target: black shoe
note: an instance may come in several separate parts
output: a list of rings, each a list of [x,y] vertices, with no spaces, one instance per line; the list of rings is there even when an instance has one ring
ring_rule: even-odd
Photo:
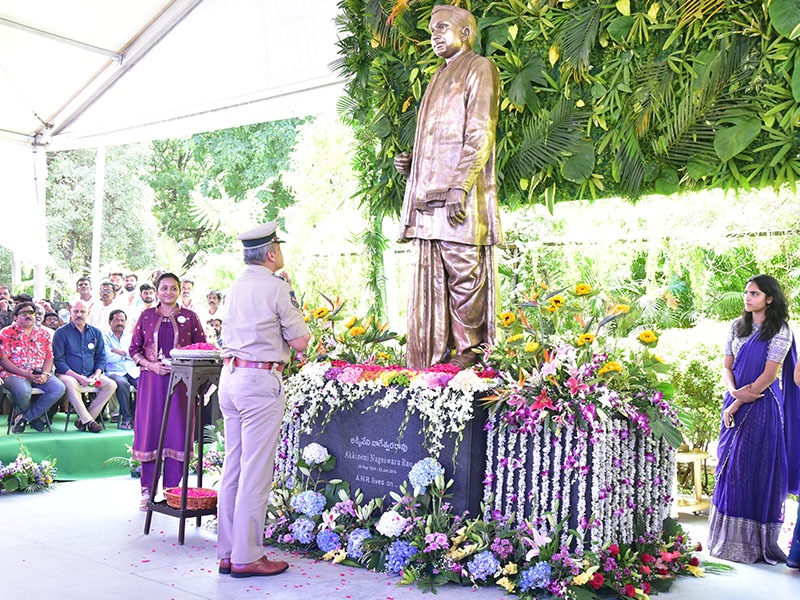
[[[120,415],[118,414],[116,415],[112,415],[110,419],[110,422],[113,423],[119,423],[120,421]]]
[[[796,560],[792,560],[790,557],[786,562],[786,566],[789,568],[794,569],[800,569],[800,559]]]
[[[76,421],[75,419],[74,425],[78,430],[82,432],[86,430],[86,425],[82,423],[80,419],[76,415]]]
[[[34,420],[29,423],[32,428],[38,432],[42,432],[45,428],[45,424],[41,418],[37,418],[39,419]]]
[[[12,434],[20,434],[24,432],[28,422],[21,413],[15,418],[12,430]]]

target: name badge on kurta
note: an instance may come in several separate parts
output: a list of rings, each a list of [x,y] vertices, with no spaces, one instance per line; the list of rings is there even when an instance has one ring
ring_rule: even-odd
[[[90,350],[93,350],[95,348],[95,344],[90,342],[90,343],[87,344],[87,348]]]
[[[183,324],[187,322],[187,318],[183,316],[178,316],[176,319],[178,323]]]

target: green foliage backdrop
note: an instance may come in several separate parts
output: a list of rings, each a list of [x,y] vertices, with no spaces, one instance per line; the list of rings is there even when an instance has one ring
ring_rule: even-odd
[[[475,51],[491,58],[499,69],[502,88],[497,144],[500,200],[510,207],[543,201],[551,209],[556,201],[614,196],[634,199],[649,193],[669,194],[684,189],[773,187],[794,183],[800,173],[800,9],[797,0],[504,0],[451,1],[469,10],[477,17],[479,33]],[[340,0],[340,59],[335,66],[350,82],[339,108],[354,124],[360,149],[356,158],[362,202],[376,215],[399,214],[405,181],[396,174],[391,159],[400,151],[411,150],[417,107],[425,87],[440,62],[431,49],[427,27],[434,0]]]

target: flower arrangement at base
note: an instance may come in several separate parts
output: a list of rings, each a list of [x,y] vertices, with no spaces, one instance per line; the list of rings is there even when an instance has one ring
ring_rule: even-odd
[[[441,465],[428,457],[412,465],[407,482],[390,494],[391,506],[384,497],[364,503],[360,491],[351,492],[349,482],[322,480],[322,473],[331,468],[330,463],[302,467],[308,472],[291,488],[279,485],[274,491],[265,529],[266,542],[291,547],[332,562],[365,567],[377,572],[399,575],[401,584],[415,583],[424,590],[434,591],[447,582],[469,586],[496,586],[523,599],[609,597],[646,599],[651,592],[666,590],[677,575],[703,576],[703,570],[693,552],[701,549],[698,544],[693,544],[674,521],[666,520],[662,536],[639,534],[631,544],[606,544],[596,552],[575,550],[574,542],[581,534],[577,531],[564,532],[565,523],[551,515],[533,520],[519,520],[494,510],[482,519],[453,513],[448,501],[452,481],[446,481]],[[324,509],[313,517],[300,511],[309,491],[325,498]]]
[[[45,460],[40,463],[34,462],[24,444],[20,441],[20,449],[16,459],[7,465],[0,462],[0,495],[15,491],[34,492],[49,490],[56,486],[55,480],[57,472],[55,458],[52,462]]]
[[[411,414],[418,414],[422,422],[426,448],[431,456],[437,456],[442,448],[444,435],[454,435],[459,441],[466,422],[472,418],[474,401],[489,392],[496,383],[492,370],[462,370],[451,364],[436,365],[426,370],[414,370],[398,366],[383,366],[372,364],[354,364],[337,361],[308,363],[286,381],[287,402],[284,423],[297,423],[300,431],[309,432],[313,423],[319,422],[323,428],[336,412],[350,409],[357,402],[372,396],[379,396],[369,410],[381,410],[397,403],[406,403],[406,419],[397,438],[402,438],[404,426]],[[292,446],[288,437],[283,443]]]

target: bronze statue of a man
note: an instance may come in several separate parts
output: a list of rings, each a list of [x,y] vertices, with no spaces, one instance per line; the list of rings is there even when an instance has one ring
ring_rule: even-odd
[[[477,30],[475,19],[467,10],[441,4],[433,9],[429,28],[434,52],[446,60],[430,81],[419,107],[413,154],[400,153],[394,159],[397,170],[408,177],[401,218],[400,242],[414,240],[416,267],[409,301],[407,363],[409,368],[426,368],[438,362],[450,362],[464,368],[474,363],[477,356],[471,349],[494,338],[496,295],[496,269],[492,247],[503,242],[497,200],[495,176],[495,140],[498,111],[499,82],[497,70],[492,63],[472,50]]]

